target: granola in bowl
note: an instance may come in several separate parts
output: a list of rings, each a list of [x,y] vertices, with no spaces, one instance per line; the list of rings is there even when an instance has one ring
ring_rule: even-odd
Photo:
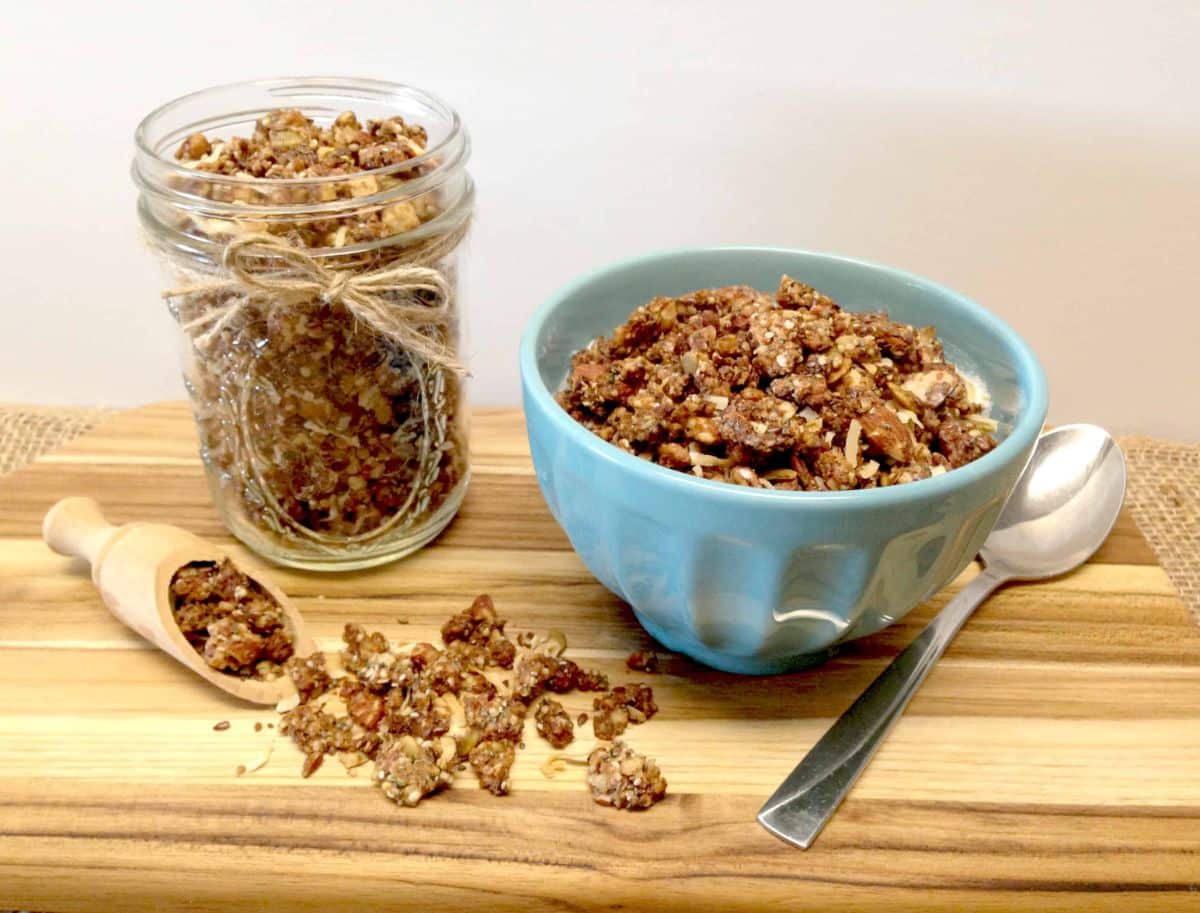
[[[918,328],[890,320],[886,314],[848,312],[817,290],[785,275],[773,296],[745,286],[704,289],[677,298],[659,297],[636,309],[610,336],[598,338],[572,358],[572,370],[557,400],[574,419],[605,440],[634,455],[701,478],[751,487],[795,491],[838,491],[884,487],[928,478],[971,462],[997,446],[982,387],[948,360],[933,327]]]

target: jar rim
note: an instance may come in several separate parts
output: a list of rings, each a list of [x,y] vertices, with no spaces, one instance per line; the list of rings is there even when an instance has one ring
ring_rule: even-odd
[[[135,129],[134,140],[139,158],[164,166],[164,173],[173,173],[191,180],[210,181],[214,183],[252,180],[257,184],[275,187],[314,186],[345,181],[351,177],[385,176],[395,172],[411,170],[423,164],[435,163],[455,146],[465,146],[467,141],[465,128],[456,110],[435,94],[407,84],[385,80],[330,76],[310,77],[279,77],[231,82],[209,87],[179,96],[160,105],[145,116]],[[295,94],[305,91],[336,90],[379,99],[408,97],[428,105],[448,121],[449,129],[445,137],[420,155],[392,165],[347,174],[294,178],[248,178],[200,171],[182,166],[168,151],[184,130],[176,129],[156,143],[150,140],[154,125],[174,113],[204,101],[243,90],[259,90],[265,93],[279,93],[285,102],[288,93]],[[283,104],[254,110],[231,111],[220,117],[211,117],[191,122],[185,126],[189,134],[204,125],[213,126],[232,115],[244,118],[250,115],[259,116]],[[160,183],[147,181],[152,186]]]
[[[357,210],[376,209],[445,189],[454,197],[445,213],[415,229],[343,247],[310,249],[346,255],[388,245],[411,243],[467,216],[475,193],[464,166],[470,154],[469,136],[459,115],[447,102],[425,90],[399,82],[351,77],[309,76],[246,80],[208,87],[167,101],[145,116],[134,131],[135,154],[130,173],[139,191],[138,211],[145,228],[167,239],[173,249],[195,253],[210,243],[166,224],[156,212],[172,211],[224,221],[288,222],[341,217]],[[293,107],[314,118],[333,117],[358,104],[376,118],[397,114],[428,129],[432,144],[421,155],[390,165],[343,174],[293,178],[263,178],[207,172],[183,166],[173,155],[178,144],[193,133],[233,128],[253,123],[269,111]],[[296,188],[320,188],[420,169],[425,173],[395,181],[393,185],[365,195],[324,199],[319,191],[298,202],[241,201],[231,192],[223,200],[217,191],[253,186],[266,195]]]

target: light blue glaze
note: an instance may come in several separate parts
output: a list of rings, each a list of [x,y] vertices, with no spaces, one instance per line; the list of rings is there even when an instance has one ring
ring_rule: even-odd
[[[909,273],[845,257],[770,248],[712,248],[657,253],[611,265],[575,281],[552,296],[529,321],[520,348],[520,367],[529,439],[539,484],[552,513],[593,575],[631,606],[646,629],[666,646],[722,670],[760,675],[818,662],[839,642],[869,634],[899,619],[954,578],[974,558],[1029,457],[1047,413],[1047,385],[1035,355],[1010,328],[988,311],[953,291]],[[779,492],[706,481],[640,460],[601,440],[569,417],[552,398],[566,377],[571,355],[596,336],[609,334],[636,307],[657,295],[679,295],[701,288],[743,283],[770,291],[786,273],[821,290],[852,311],[884,310],[902,323],[936,326],[950,359],[984,381],[992,397],[991,416],[999,421],[1000,446],[975,462],[933,479],[886,488],[851,492]]]

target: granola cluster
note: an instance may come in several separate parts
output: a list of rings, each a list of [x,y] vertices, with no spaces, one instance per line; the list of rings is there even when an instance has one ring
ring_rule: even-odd
[[[173,574],[170,590],[174,620],[187,640],[213,669],[234,675],[269,680],[282,674],[283,664],[293,656],[293,642],[285,624],[283,611],[274,598],[259,584],[241,571],[227,558],[219,562],[203,561],[188,563]]]
[[[175,153],[176,161],[194,172],[248,180],[231,181],[187,180],[183,190],[219,202],[265,207],[352,200],[381,194],[428,172],[430,164],[402,167],[406,162],[425,156],[428,145],[427,130],[398,116],[361,123],[353,111],[342,112],[328,125],[320,125],[297,109],[278,109],[259,117],[251,137],[211,138],[200,132],[187,137]],[[413,199],[353,208],[353,213],[309,219],[261,220],[250,226],[206,220],[195,226],[209,234],[231,233],[248,228],[284,235],[305,248],[334,248],[377,240],[415,229],[439,213],[435,200],[420,194]],[[280,184],[281,179],[300,183]]]
[[[278,301],[268,294],[248,296],[244,289],[207,289],[202,282],[170,299],[171,308],[182,325],[214,330],[189,358],[188,379],[201,440],[201,452],[212,474],[222,511],[237,533],[276,558],[326,560],[386,552],[391,542],[421,539],[421,531],[445,525],[461,498],[467,469],[459,377],[452,371],[426,362],[357,321],[340,302],[316,295],[307,300]],[[402,235],[419,227],[441,212],[436,198],[425,195],[389,201],[386,193],[436,167],[425,159],[408,169],[403,164],[426,154],[426,130],[397,117],[361,123],[351,111],[322,126],[293,108],[263,114],[251,136],[218,140],[199,133],[185,139],[175,157],[192,171],[236,179],[223,181],[187,179],[190,193],[246,204],[248,217],[231,222],[188,214],[190,232],[218,242],[245,232],[271,232],[302,248],[330,249]],[[379,269],[409,255],[409,247],[391,243],[364,253],[326,257],[325,265],[348,276]],[[265,207],[340,201],[349,201],[329,214],[258,219]],[[440,345],[457,346],[457,317],[446,326],[426,329]],[[452,263],[435,264],[453,285]],[[416,291],[418,300],[432,304],[434,292]],[[356,205],[356,200],[380,196],[381,202]]]
[[[994,422],[986,416],[983,392],[947,360],[933,327],[916,328],[890,320],[885,313],[848,313],[821,292],[785,275],[774,297],[742,285],[697,291],[678,298],[659,297],[638,308],[610,337],[599,338],[574,356],[571,374],[558,400],[573,418],[613,445],[664,466],[705,478],[751,487],[813,491],[865,489],[925,479],[971,462],[995,447]]]
[[[653,760],[637,753],[621,740],[608,745],[598,745],[588,756],[588,784],[596,803],[620,809],[645,809],[661,800],[665,795],[667,784],[660,770]]]
[[[442,648],[426,642],[397,646],[382,634],[348,623],[343,632],[344,648],[336,659],[323,653],[291,658],[285,665],[297,689],[298,703],[283,713],[280,731],[291,738],[304,755],[302,775],[310,776],[332,754],[349,770],[372,762],[374,780],[388,798],[407,807],[452,784],[456,771],[471,767],[482,788],[501,796],[510,791],[510,773],[523,740],[527,719],[533,718],[535,731],[557,750],[574,741],[577,726],[560,701],[550,697],[576,691],[603,692],[593,702],[606,710],[592,716],[596,738],[612,738],[632,722],[642,722],[657,711],[650,688],[642,683],[609,689],[605,675],[584,669],[561,654],[566,644],[553,636],[538,639],[529,633],[510,639],[490,597],[482,594],[465,610],[451,617],[442,628]],[[609,790],[593,794],[598,802],[623,807],[645,807],[663,796],[665,783],[651,762],[647,762],[655,772],[654,800],[610,802]],[[621,790],[640,789],[626,784]]]

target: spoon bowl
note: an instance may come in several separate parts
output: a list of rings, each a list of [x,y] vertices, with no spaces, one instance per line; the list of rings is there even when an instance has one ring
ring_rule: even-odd
[[[979,555],[988,567],[1012,579],[1033,580],[1062,575],[1083,563],[1096,551],[1110,533],[1122,505],[1126,483],[1126,469],[1122,453],[1108,433],[1095,426],[1078,424],[1059,427],[1043,435]]]

